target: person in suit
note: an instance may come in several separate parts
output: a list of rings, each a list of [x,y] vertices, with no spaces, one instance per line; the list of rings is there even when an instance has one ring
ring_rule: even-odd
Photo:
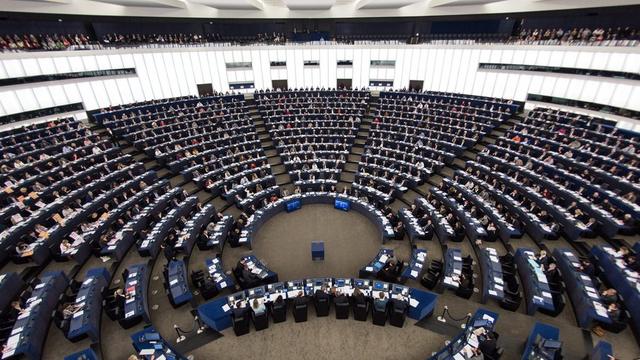
[[[425,234],[425,240],[432,240],[434,233],[434,227],[432,223],[431,219],[427,219],[424,225],[423,226],[423,230]]]
[[[607,313],[610,319],[615,322],[620,321],[621,311],[617,303],[615,302],[610,304],[609,305],[607,309]]]
[[[381,290],[378,294],[378,295],[379,296],[374,299],[374,308],[378,311],[386,311],[388,300],[386,293],[382,291]]]
[[[588,259],[584,259],[580,261],[579,270],[585,274],[589,276],[595,276],[595,266]]]
[[[612,288],[611,288],[604,290],[601,294],[601,299],[604,303],[608,305],[614,303],[616,303],[618,300],[617,290]]]
[[[640,263],[638,260],[638,255],[628,256],[626,263],[627,267],[632,270],[638,272],[640,272]]]
[[[316,304],[320,302],[320,300],[322,300],[326,299],[328,303],[330,297],[326,286],[322,284],[321,288],[316,290],[314,294],[314,298],[316,302]]]
[[[389,259],[383,268],[378,272],[377,277],[382,281],[394,283],[399,282],[399,277],[402,270],[403,265],[400,263],[396,263],[396,261],[392,259]]]
[[[551,260],[550,259],[547,255],[547,253],[545,250],[541,250],[537,257],[536,258],[536,262],[544,269],[546,269],[548,265]]]
[[[497,352],[498,348],[497,343],[497,338],[491,333],[486,333],[483,338],[479,341],[478,348],[482,353],[485,356],[492,358],[497,358]]]
[[[294,306],[305,305],[308,303],[308,300],[306,296],[304,296],[304,292],[303,291],[299,291],[296,296],[293,300],[293,304]]]
[[[406,312],[407,308],[407,300],[403,298],[402,299],[396,298],[394,298],[390,300],[392,309],[395,310],[393,311],[398,310],[402,312]]]
[[[552,290],[559,291],[561,287],[561,277],[559,271],[558,271],[556,263],[552,262],[551,261],[544,272],[547,278],[549,285],[552,289]]]
[[[249,308],[247,308],[242,300],[238,301],[237,301],[233,309],[232,316],[236,319],[240,319],[245,318],[249,311]]]
[[[347,296],[341,291],[335,288],[332,288],[332,292],[334,297],[334,300],[333,298],[335,304],[348,304],[349,300]]]
[[[352,296],[352,297],[354,304],[366,304],[366,298],[362,292],[358,289],[356,288],[353,293]]]
[[[237,274],[239,282],[244,283],[246,287],[253,287],[251,286],[256,283],[260,280],[256,275],[252,273],[247,263],[242,259],[238,261],[236,268]]]
[[[464,227],[462,225],[459,221],[456,221],[454,227],[453,226],[454,234],[454,241],[459,242],[460,242],[464,239],[465,233]]]

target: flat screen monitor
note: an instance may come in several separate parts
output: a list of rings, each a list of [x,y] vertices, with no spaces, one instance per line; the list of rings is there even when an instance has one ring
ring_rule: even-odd
[[[335,202],[334,207],[337,209],[345,211],[349,211],[350,209],[350,202],[345,200],[340,199],[336,199]]]
[[[476,319],[473,325],[474,328],[485,327],[490,325],[490,323],[488,320],[484,319]]]
[[[542,342],[542,346],[544,349],[551,350],[557,350],[561,348],[562,344],[562,342],[555,340],[546,339]]]
[[[301,208],[301,200],[299,199],[293,199],[295,200],[291,200],[286,203],[286,211],[288,212],[292,212]]]

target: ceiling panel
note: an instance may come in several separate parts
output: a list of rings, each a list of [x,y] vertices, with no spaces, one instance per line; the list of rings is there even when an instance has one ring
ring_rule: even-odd
[[[263,0],[188,0],[188,2],[193,3],[197,3],[205,5],[219,9],[230,10],[259,10],[263,9]]]
[[[432,0],[428,3],[431,7],[446,6],[454,6],[475,5],[481,5],[503,1],[505,0]]]
[[[185,3],[180,0],[93,0],[95,1],[124,6],[141,7],[179,8],[185,8]]]
[[[326,10],[331,8],[336,2],[336,0],[281,0],[290,10]]]
[[[36,2],[43,3],[58,3],[65,4],[70,2],[70,0],[17,0],[20,1]]]
[[[420,2],[424,2],[424,0],[358,0],[355,6],[359,9],[397,9],[402,7]]]

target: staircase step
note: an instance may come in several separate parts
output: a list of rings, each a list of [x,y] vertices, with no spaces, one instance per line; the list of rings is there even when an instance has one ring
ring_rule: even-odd
[[[283,173],[285,174],[276,175],[276,184],[279,186],[291,183],[291,179],[288,173]]]
[[[274,166],[273,164],[271,168],[272,173],[276,174],[285,173],[286,171],[285,166],[282,164],[278,163]],[[271,160],[270,158],[269,160]],[[279,161],[279,158],[278,159]]]
[[[280,157],[278,156],[274,156],[276,157],[270,157],[267,159],[269,164],[273,166],[276,165],[282,165],[282,162]]]
[[[342,181],[352,183],[355,181],[355,173],[351,172],[347,172],[343,171],[340,175],[340,181]]]
[[[356,163],[346,163],[344,169],[352,172],[357,172],[358,168],[358,164]]]

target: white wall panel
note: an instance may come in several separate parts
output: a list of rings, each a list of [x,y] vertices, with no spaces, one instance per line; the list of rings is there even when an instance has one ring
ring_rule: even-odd
[[[38,58],[38,65],[40,69],[42,74],[53,74],[57,73],[55,65],[52,58]]]
[[[41,108],[53,107],[55,105],[50,93],[47,88],[47,87],[42,86],[44,87],[37,87],[33,88],[33,92],[40,107]]]
[[[22,59],[21,62],[21,66],[23,67],[25,76],[30,76],[41,75],[42,73],[39,66],[38,61],[35,59]]]
[[[53,86],[49,86],[49,91],[52,97],[53,101],[56,106],[65,105],[70,103],[69,99],[67,97],[62,85],[51,85]]]
[[[640,55],[627,50],[575,47],[560,47],[556,50],[548,47],[474,47],[428,46],[372,47],[329,46],[325,47],[264,47],[213,49],[209,48],[194,48],[184,51],[155,49],[105,52],[38,54],[13,54],[14,58],[1,59],[0,78],[113,68],[134,67],[138,76],[125,79],[86,81],[71,84],[38,86],[39,90],[21,91],[19,95],[14,91],[1,92],[0,112],[9,114],[22,111],[25,107],[61,105],[70,102],[83,101],[88,109],[115,104],[176,96],[196,94],[198,83],[211,83],[215,90],[228,91],[230,81],[253,81],[257,89],[270,88],[273,80],[288,80],[289,87],[335,87],[337,78],[350,78],[354,87],[367,87],[371,79],[392,80],[396,88],[408,87],[410,80],[423,80],[423,90],[439,90],[524,100],[529,93],[562,97],[636,109],[640,106],[640,86],[628,81],[608,78],[560,76],[478,71],[479,62],[492,62],[602,69],[632,72],[640,72]],[[226,62],[252,62],[252,70],[226,71]],[[370,67],[370,60],[396,60],[395,68]],[[270,61],[286,61],[286,68],[271,69]],[[353,60],[353,66],[337,68],[337,60]],[[304,60],[320,61],[318,67],[304,67]]]
[[[5,69],[4,65],[2,61],[0,61],[0,79],[8,78],[9,77]]]
[[[4,66],[8,75],[8,77],[21,77],[26,76],[25,72],[23,68],[20,60],[13,59],[11,60],[4,60]]]
[[[8,114],[19,113],[25,111],[21,105],[15,92],[13,91],[9,91],[0,93],[0,101],[7,115]]]
[[[40,104],[35,94],[33,89],[20,89],[15,91],[15,94],[23,111],[38,110],[36,109],[47,107]]]

